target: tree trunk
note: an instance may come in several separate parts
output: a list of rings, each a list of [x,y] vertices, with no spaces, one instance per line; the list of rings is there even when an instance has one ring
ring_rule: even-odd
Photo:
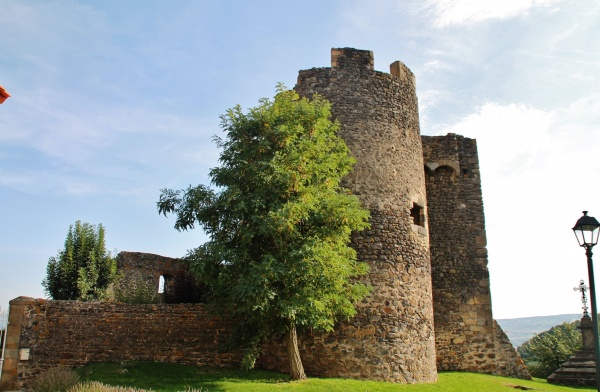
[[[290,327],[288,333],[288,355],[290,367],[290,375],[293,380],[303,380],[307,378],[305,374],[298,348],[298,343],[297,338],[296,327],[294,322],[290,322]]]

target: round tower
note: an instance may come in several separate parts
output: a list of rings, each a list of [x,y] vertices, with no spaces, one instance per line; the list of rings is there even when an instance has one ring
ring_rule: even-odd
[[[345,140],[357,162],[352,172],[344,181],[344,185],[359,197],[364,207],[371,211],[371,229],[353,236],[353,244],[360,260],[370,264],[370,273],[364,279],[374,290],[358,307],[358,314],[348,322],[340,324],[335,333],[322,339],[315,337],[304,348],[304,363],[310,373],[334,376],[388,380],[400,382],[432,382],[437,379],[429,243],[426,219],[426,199],[423,158],[414,75],[403,63],[397,62],[391,64],[391,74],[373,71],[373,52],[348,48],[332,49],[331,68],[316,68],[300,71],[295,89],[302,96],[310,97],[317,92],[332,103],[332,114],[341,124],[340,136]],[[326,361],[319,361],[320,355],[327,355]]]

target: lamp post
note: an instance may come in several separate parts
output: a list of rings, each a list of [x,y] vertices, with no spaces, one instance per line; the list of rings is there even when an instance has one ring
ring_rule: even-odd
[[[587,215],[588,211],[583,211],[583,215],[576,223],[572,230],[573,230],[580,246],[585,248],[587,259],[588,271],[590,290],[590,298],[592,313],[592,327],[594,338],[594,348],[596,371],[597,388],[600,392],[600,353],[598,329],[598,315],[595,291],[595,286],[592,256],[592,248],[597,244],[600,224],[595,218]]]

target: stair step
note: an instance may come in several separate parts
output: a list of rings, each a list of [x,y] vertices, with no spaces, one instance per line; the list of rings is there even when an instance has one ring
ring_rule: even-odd
[[[596,386],[596,365],[593,350],[579,350],[565,362],[562,364],[560,368],[547,378],[547,381],[552,384],[580,386]]]

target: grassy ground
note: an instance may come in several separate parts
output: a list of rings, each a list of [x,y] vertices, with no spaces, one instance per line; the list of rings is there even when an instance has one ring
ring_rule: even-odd
[[[394,391],[407,392],[456,392],[469,391],[506,392],[530,389],[536,391],[559,392],[596,390],[592,388],[579,389],[552,385],[538,379],[529,381],[478,374],[454,372],[440,373],[438,382],[434,384],[420,384],[408,385],[368,381],[360,381],[345,379],[327,379],[313,378],[300,382],[292,382],[286,374],[256,370],[248,372],[228,369],[200,368],[192,366],[176,364],[136,362],[128,362],[119,364],[90,364],[78,370],[84,381],[99,381],[107,384],[134,387],[161,392],[177,392],[192,388],[208,392],[237,391],[251,392],[256,391],[300,391],[305,392],[322,391],[326,392],[349,391],[380,392]]]

